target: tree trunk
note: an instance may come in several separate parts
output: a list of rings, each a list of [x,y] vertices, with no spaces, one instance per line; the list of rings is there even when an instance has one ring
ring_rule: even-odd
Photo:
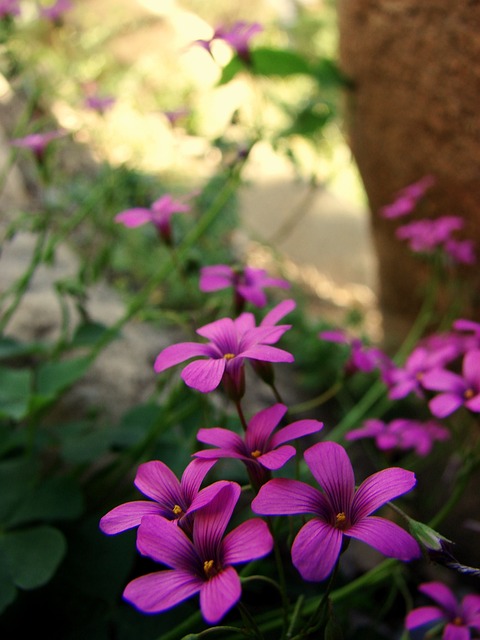
[[[385,332],[395,342],[403,336],[417,313],[424,291],[421,286],[429,275],[418,256],[413,256],[404,243],[395,237],[395,228],[408,219],[386,220],[379,213],[379,209],[392,201],[399,190],[427,175],[434,175],[436,182],[421,204],[421,218],[456,214],[464,219],[465,227],[458,235],[459,239],[471,238],[474,242],[477,256],[480,252],[480,0],[358,0],[338,0],[341,69],[351,82],[346,101],[347,133],[370,203],[373,236],[379,260],[379,292]],[[480,320],[480,270],[475,266],[459,270],[468,285],[466,300],[457,315]],[[446,311],[439,304],[439,313]]]

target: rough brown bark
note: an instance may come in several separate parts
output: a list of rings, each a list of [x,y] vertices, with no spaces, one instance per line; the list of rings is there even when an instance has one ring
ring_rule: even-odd
[[[475,239],[477,255],[480,251],[480,0],[427,0],[338,0],[341,69],[353,83],[347,97],[347,126],[350,144],[361,174],[370,203],[373,235],[379,259],[380,304],[384,314],[385,331],[398,338],[402,336],[416,314],[422,294],[421,284],[427,276],[420,263],[393,234],[398,222],[382,219],[377,211],[391,201],[398,190],[428,174],[435,175],[437,182],[422,204],[422,216],[459,215],[465,219],[465,228],[460,237]],[[458,313],[480,320],[480,269],[471,267],[463,270],[461,275],[469,281],[468,300]]]

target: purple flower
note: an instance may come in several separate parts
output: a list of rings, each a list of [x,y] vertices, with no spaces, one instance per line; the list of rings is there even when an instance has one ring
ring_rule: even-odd
[[[393,368],[389,373],[388,379],[390,388],[389,393],[389,399],[398,399],[403,398],[413,392],[419,396],[423,396],[422,381],[425,373],[434,368],[438,368],[443,366],[457,355],[457,350],[454,344],[452,343],[435,350],[430,350],[423,346],[419,346],[413,350],[407,359],[403,367]]]
[[[200,608],[205,621],[215,625],[241,598],[241,582],[233,565],[264,557],[273,548],[273,540],[265,522],[259,519],[247,520],[225,536],[224,534],[240,494],[240,486],[235,483],[227,483],[206,506],[196,512],[192,541],[180,527],[174,527],[161,517],[153,515],[144,517],[138,531],[137,540],[138,550],[155,561],[167,565],[168,569],[139,577],[128,584],[124,592],[124,598],[145,613],[160,613],[199,593],[200,597]]]
[[[464,356],[461,375],[445,369],[434,369],[425,374],[422,380],[424,388],[441,392],[429,401],[429,407],[433,415],[440,418],[446,417],[462,406],[476,413],[480,413],[480,349],[469,350]]]
[[[190,211],[190,206],[182,201],[176,200],[169,194],[166,194],[152,203],[151,208],[134,208],[123,211],[115,216],[115,221],[124,225],[129,228],[134,228],[151,222],[156,227],[159,234],[167,244],[171,244],[172,239],[171,220],[172,215]]]
[[[152,461],[141,464],[138,469],[134,482],[136,488],[151,500],[133,501],[117,506],[100,519],[100,530],[109,535],[116,534],[139,525],[145,515],[159,515],[170,521],[174,521],[188,531],[191,527],[191,514],[204,505],[226,484],[222,481],[216,482],[200,490],[200,486],[209,470],[214,466],[214,461],[200,460],[193,460],[185,469],[180,482],[172,471],[162,461]]]
[[[242,309],[246,300],[257,307],[263,307],[267,304],[267,299],[263,289],[267,287],[279,287],[285,289],[289,288],[290,284],[286,280],[269,277],[267,273],[264,269],[259,269],[247,266],[242,269],[235,269],[227,265],[220,264],[201,268],[199,287],[202,292],[211,292],[229,287],[233,287],[235,296],[236,308]]]
[[[464,597],[460,604],[449,587],[440,582],[429,582],[419,585],[419,591],[433,600],[438,605],[418,607],[409,612],[406,618],[405,626],[409,630],[431,623],[445,622],[442,636],[442,640],[469,640],[471,636],[470,630],[480,632],[480,596],[471,594]]]
[[[475,247],[473,241],[469,240],[460,240],[449,238],[445,242],[443,247],[445,251],[455,263],[471,265],[476,263]]]
[[[271,480],[262,487],[252,503],[253,512],[265,515],[290,515],[311,513],[315,516],[300,529],[292,545],[292,562],[306,581],[322,581],[331,573],[341,552],[344,536],[365,542],[387,556],[407,561],[419,556],[420,549],[413,537],[395,523],[371,514],[390,500],[412,489],[416,481],[412,472],[398,468],[389,468],[378,472],[365,479],[356,492],[353,468],[344,448],[333,442],[322,442],[312,446],[304,454],[306,463],[323,492],[301,481],[280,478]]]
[[[272,362],[293,362],[294,358],[290,353],[270,345],[277,342],[290,325],[275,325],[276,322],[292,309],[293,301],[287,300],[279,304],[266,315],[259,327],[255,327],[255,319],[252,313],[244,313],[234,320],[230,318],[223,318],[206,325],[197,330],[198,335],[208,339],[208,343],[183,342],[167,347],[157,356],[153,369],[158,373],[187,360],[199,356],[206,359],[196,360],[183,369],[181,376],[187,385],[204,393],[212,392],[222,381],[229,392],[236,398],[242,397],[244,390],[244,360]]]
[[[72,9],[74,4],[69,0],[56,0],[55,3],[47,7],[40,7],[39,12],[41,17],[50,21],[54,22],[58,22],[62,17],[64,13]]]
[[[365,420],[363,427],[351,431],[344,437],[348,441],[352,441],[365,438],[374,438],[378,450],[389,451],[396,449],[407,450],[413,449],[418,456],[425,456],[429,454],[435,441],[444,441],[450,437],[450,431],[433,421],[422,422],[417,420],[395,419],[388,424],[378,419]]]
[[[222,458],[232,458],[242,460],[246,465],[251,477],[255,481],[255,485],[263,484],[269,474],[264,471],[280,469],[296,452],[294,447],[285,443],[300,437],[320,431],[324,424],[316,420],[304,419],[290,424],[274,432],[279,423],[288,410],[284,404],[276,404],[259,412],[253,416],[249,422],[244,438],[229,430],[221,428],[200,429],[196,437],[200,442],[218,447],[214,449],[207,449],[197,452],[195,456],[202,459],[215,460]]]
[[[407,215],[413,211],[421,198],[423,198],[427,190],[431,188],[435,183],[433,176],[428,175],[406,187],[399,192],[394,202],[382,208],[380,211],[383,217],[391,219]]]
[[[440,248],[445,249],[445,244],[451,240],[451,235],[454,231],[462,229],[464,225],[462,218],[455,216],[444,216],[434,219],[428,219],[418,220],[402,226],[396,230],[396,234],[399,239],[407,240],[412,251],[417,252],[432,253],[435,249]]]
[[[15,147],[20,148],[25,148],[30,150],[33,152],[37,159],[42,160],[49,144],[53,141],[66,135],[66,132],[62,130],[55,130],[47,132],[30,134],[24,137],[11,140],[10,144]]]
[[[346,332],[342,330],[327,330],[319,333],[320,338],[326,341],[349,345],[350,349],[350,357],[345,366],[345,370],[349,375],[359,371],[369,373],[378,367],[391,369],[391,360],[379,349],[375,347],[368,347],[358,338],[348,336]]]
[[[0,18],[12,17],[20,15],[21,11],[19,3],[19,0],[0,0]]]
[[[178,121],[186,117],[190,114],[191,110],[186,107],[180,107],[175,110],[169,110],[163,111],[163,113],[172,127],[176,125]]]
[[[257,34],[264,30],[262,25],[256,22],[251,23],[246,21],[237,21],[229,28],[221,26],[216,29],[212,37],[208,40],[197,40],[193,43],[201,46],[211,53],[211,46],[214,40],[221,39],[231,46],[238,56],[248,62],[250,53],[249,48],[250,40]]]

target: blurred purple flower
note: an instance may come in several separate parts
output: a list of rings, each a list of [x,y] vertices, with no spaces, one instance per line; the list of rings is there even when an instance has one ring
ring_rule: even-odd
[[[446,240],[443,247],[445,251],[452,259],[454,263],[472,265],[476,263],[475,247],[473,241],[469,240],[458,240],[451,238]]]
[[[185,107],[180,107],[175,110],[169,110],[163,111],[163,113],[172,127],[176,125],[178,121],[186,117],[190,114],[191,110]]]
[[[379,348],[366,346],[359,338],[351,337],[344,331],[340,329],[338,330],[327,330],[319,333],[319,337],[324,340],[331,342],[348,345],[351,348],[350,357],[345,366],[347,374],[353,374],[359,371],[366,373],[370,373],[377,368],[381,369],[386,368],[390,369],[392,365],[391,361],[386,354],[382,352]]]
[[[250,313],[243,313],[237,319],[223,318],[206,325],[196,330],[199,335],[210,340],[205,344],[190,342],[179,343],[165,348],[157,357],[154,364],[155,371],[159,373],[177,364],[198,356],[206,359],[196,360],[185,367],[182,372],[181,377],[187,385],[204,393],[212,392],[222,381],[228,392],[237,399],[244,395],[244,359],[257,361],[276,362],[293,362],[294,358],[290,353],[270,345],[278,341],[283,334],[292,326],[274,324],[292,309],[293,301],[287,300],[279,304],[268,313],[258,327],[255,326],[255,317]]]
[[[196,512],[192,540],[178,527],[174,527],[161,517],[153,515],[144,517],[138,531],[137,546],[140,553],[170,568],[142,576],[129,583],[124,592],[124,598],[144,613],[158,613],[169,609],[198,593],[200,594],[200,608],[205,621],[215,625],[241,598],[241,585],[239,577],[233,565],[261,558],[270,552],[273,546],[273,540],[265,522],[259,519],[247,520],[224,536],[227,527],[240,494],[240,486],[235,483],[227,483],[207,505]]]
[[[19,0],[0,0],[0,18],[12,17],[20,15],[21,11]]]
[[[115,97],[111,96],[103,96],[96,94],[92,94],[86,96],[84,100],[85,107],[93,111],[95,111],[101,114],[104,114],[106,110],[110,108],[114,105],[116,101]]]
[[[21,138],[17,138],[10,141],[11,146],[28,149],[32,151],[36,158],[41,161],[43,158],[47,148],[51,142],[67,135],[67,132],[63,130],[56,130],[47,132],[30,134]]]
[[[426,422],[404,419],[395,419],[388,423],[378,419],[365,420],[363,427],[353,430],[346,434],[345,439],[351,441],[366,438],[374,438],[377,448],[383,451],[400,450],[408,450],[413,449],[418,456],[425,456],[430,453],[435,441],[444,441],[450,437],[450,432],[444,427],[431,420]]]
[[[353,468],[344,448],[333,442],[321,442],[306,450],[304,456],[307,464],[323,492],[303,482],[284,478],[273,479],[263,485],[251,505],[255,513],[266,515],[290,515],[311,513],[315,516],[300,529],[292,545],[292,561],[304,579],[310,581],[322,581],[331,573],[341,552],[345,536],[363,541],[387,556],[407,561],[420,556],[420,549],[413,537],[395,523],[371,514],[387,502],[411,490],[416,482],[413,472],[397,468],[390,468],[377,472],[365,480],[356,491]]]
[[[417,395],[423,396],[422,380],[426,372],[432,369],[441,367],[456,357],[457,351],[455,344],[445,344],[443,347],[435,350],[430,350],[422,346],[417,346],[411,353],[407,359],[403,367],[396,367],[390,370],[388,380],[390,388],[389,393],[389,399],[398,399],[403,398],[413,392]]]
[[[134,208],[123,211],[115,216],[115,221],[129,228],[135,228],[143,225],[147,223],[152,223],[156,228],[161,238],[169,245],[172,243],[172,238],[171,217],[175,214],[189,212],[191,208],[188,204],[179,200],[175,200],[170,194],[166,194],[154,201],[149,209],[141,207]]]
[[[265,270],[247,266],[242,269],[235,269],[227,265],[219,264],[201,268],[199,287],[202,292],[211,292],[230,287],[233,287],[234,291],[237,310],[242,310],[245,300],[258,307],[264,307],[267,302],[267,298],[263,289],[267,287],[279,287],[285,289],[290,288],[290,283],[282,279],[269,277]]]
[[[480,349],[474,349],[466,353],[463,358],[462,371],[461,375],[445,369],[434,369],[428,372],[423,376],[422,381],[424,388],[434,391],[441,392],[429,401],[429,407],[433,415],[440,418],[446,417],[463,406],[475,413],[480,413]]]
[[[279,423],[287,412],[287,407],[281,403],[260,411],[252,417],[248,424],[244,438],[229,430],[221,428],[200,429],[196,437],[200,442],[218,447],[214,449],[207,449],[199,451],[194,455],[198,458],[216,461],[221,458],[232,458],[242,460],[246,465],[252,480],[258,486],[264,483],[268,477],[268,473],[264,473],[265,468],[269,471],[280,469],[296,452],[294,447],[285,443],[303,436],[318,432],[322,429],[323,423],[316,420],[306,419],[294,422],[274,432]]]
[[[214,40],[219,39],[224,41],[231,46],[233,50],[237,53],[239,57],[247,61],[249,60],[249,50],[250,40],[263,30],[262,24],[255,22],[237,21],[229,28],[221,26],[215,29],[213,36],[208,40],[197,40],[193,43],[205,48],[211,55],[211,45]]]
[[[138,469],[134,482],[136,488],[151,500],[133,501],[119,505],[102,517],[100,521],[100,529],[110,536],[138,526],[145,515],[159,515],[170,521],[174,521],[187,531],[191,530],[192,519],[191,514],[209,502],[225,484],[222,480],[200,490],[200,486],[209,470],[214,466],[214,461],[198,460],[193,460],[185,469],[180,482],[172,471],[162,461],[152,461],[141,464]]]
[[[408,630],[432,623],[445,622],[442,636],[442,640],[469,640],[471,636],[471,631],[480,632],[480,596],[471,594],[464,597],[459,604],[454,594],[448,586],[440,582],[435,581],[421,584],[418,590],[433,600],[437,606],[423,606],[412,610],[407,614],[405,625]]]
[[[405,216],[412,212],[418,203],[420,199],[424,197],[425,193],[435,184],[435,180],[433,176],[427,175],[416,182],[409,185],[400,191],[393,203],[381,208],[380,213],[386,218],[390,219]]]
[[[69,0],[55,0],[57,1],[48,6],[40,6],[39,11],[40,16],[43,18],[53,22],[56,22],[63,17],[63,14],[72,9],[74,4]]]

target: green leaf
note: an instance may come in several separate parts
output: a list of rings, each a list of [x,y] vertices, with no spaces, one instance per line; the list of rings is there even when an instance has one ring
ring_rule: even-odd
[[[238,73],[248,70],[247,66],[242,59],[237,56],[234,56],[225,67],[223,67],[221,76],[218,85],[222,85],[226,84],[232,80]]]
[[[108,327],[100,323],[94,322],[87,322],[78,326],[72,339],[70,347],[87,347],[95,345],[103,336],[108,331]]]
[[[30,460],[23,458],[18,458],[0,462],[0,486],[2,489],[0,492],[0,522],[4,527],[8,522],[18,505],[35,484],[36,474],[36,465]]]
[[[310,64],[304,57],[297,53],[289,50],[264,48],[256,48],[250,52],[252,73],[259,75],[286,77],[299,74],[305,74],[310,75],[312,71]]]
[[[42,521],[69,520],[76,518],[83,512],[83,497],[78,485],[69,477],[52,477],[43,480],[28,493],[15,510],[8,522],[9,527],[16,526],[27,522]]]
[[[31,386],[32,382],[32,372],[27,369],[16,369],[4,367],[0,367],[0,418],[11,418],[17,420],[23,419],[28,413]]]
[[[3,360],[28,355],[43,353],[48,349],[46,344],[39,342],[29,342],[25,343],[19,342],[9,337],[0,337],[0,360]]]
[[[61,441],[61,452],[64,459],[69,463],[78,464],[88,463],[97,459],[109,450],[114,436],[114,431],[106,428],[96,428],[92,429],[88,423],[79,422],[77,423],[71,423],[62,427],[60,435]]]
[[[11,579],[16,586],[22,589],[35,589],[45,584],[51,579],[63,558],[66,551],[66,542],[62,532],[50,526],[39,526],[31,529],[6,533],[0,537],[0,549],[4,554]]]
[[[91,362],[89,358],[85,357],[78,358],[59,361],[48,362],[39,367],[36,376],[36,391],[39,395],[50,399],[58,396],[75,382],[85,375],[90,366]]]

